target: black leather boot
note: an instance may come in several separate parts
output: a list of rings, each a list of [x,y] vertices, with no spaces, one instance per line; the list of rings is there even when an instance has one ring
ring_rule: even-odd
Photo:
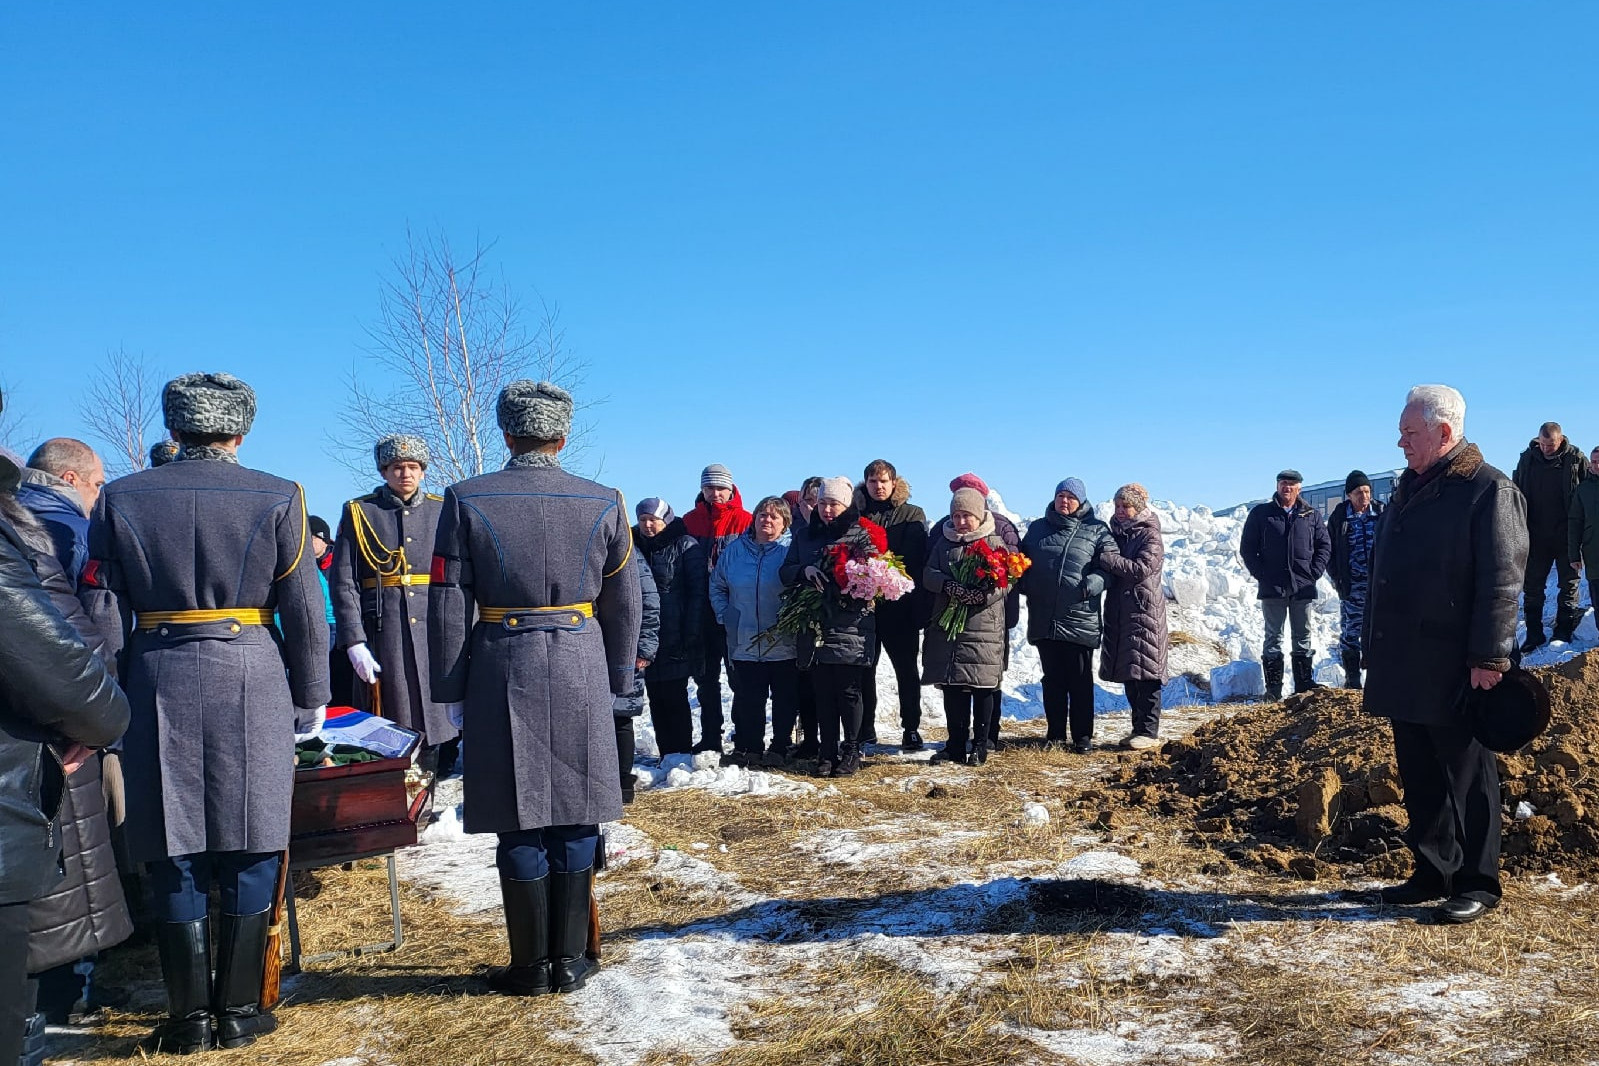
[[[553,872],[549,873],[549,952],[552,984],[558,993],[568,993],[582,989],[590,972],[598,967],[598,962],[587,955],[590,923],[590,899],[593,870],[589,868],[581,871]]]
[[[218,1046],[227,1049],[243,1047],[254,1042],[257,1037],[274,1031],[278,1025],[271,1012],[260,1010],[260,998],[270,920],[270,909],[249,915],[220,915],[217,945],[217,965],[212,994],[212,1010],[216,1019]]]
[[[168,1015],[140,1045],[151,1053],[188,1054],[213,1048],[212,1020],[209,1002],[211,986],[209,924],[207,917],[191,921],[159,923],[155,932],[168,1003]]]
[[[1281,701],[1282,693],[1284,670],[1284,660],[1280,657],[1262,658],[1262,664],[1265,682],[1266,698],[1272,701]]]
[[[1320,689],[1324,687],[1314,680],[1313,655],[1296,653],[1292,657],[1292,670],[1295,694]]]
[[[19,1061],[19,1066],[43,1066],[45,1059],[46,1016],[42,1013],[34,1013],[27,1018],[23,1034],[22,1050]]]
[[[1346,649],[1342,653],[1342,661],[1345,677],[1344,687],[1347,689],[1358,690],[1362,689],[1361,666],[1361,652]]]
[[[533,880],[517,880],[501,877],[501,885],[511,962],[509,967],[491,973],[489,983],[494,990],[506,995],[527,996],[543,995],[552,991],[550,964],[550,925],[549,876]]]

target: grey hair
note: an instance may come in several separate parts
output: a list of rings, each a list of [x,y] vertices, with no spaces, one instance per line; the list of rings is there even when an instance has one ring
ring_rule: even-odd
[[[1456,441],[1465,437],[1466,402],[1459,391],[1446,385],[1428,384],[1413,387],[1406,396],[1406,407],[1416,405],[1429,428],[1445,423],[1452,427]]]
[[[34,451],[27,461],[29,467],[60,477],[70,471],[86,475],[93,468],[96,458],[94,450],[84,442],[71,438],[60,437],[47,440]]]

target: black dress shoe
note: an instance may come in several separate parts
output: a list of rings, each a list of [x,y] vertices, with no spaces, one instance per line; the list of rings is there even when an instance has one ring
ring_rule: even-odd
[[[1077,754],[1089,754],[1092,750],[1092,741],[1088,738],[1074,739],[1071,744],[1071,750]]]
[[[1454,896],[1447,900],[1434,910],[1433,915],[1436,921],[1442,924],[1464,924],[1472,922],[1482,917],[1498,905],[1498,901],[1486,902],[1462,896]]]
[[[1411,878],[1399,884],[1382,888],[1376,895],[1378,902],[1384,905],[1395,906],[1414,906],[1445,898],[1447,894],[1447,887],[1434,882]]]

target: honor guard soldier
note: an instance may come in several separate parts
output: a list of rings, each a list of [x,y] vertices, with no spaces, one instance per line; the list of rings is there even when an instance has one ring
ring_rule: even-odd
[[[612,711],[613,697],[631,692],[640,630],[641,596],[636,569],[627,565],[632,547],[627,510],[618,492],[563,471],[557,453],[565,446],[572,415],[571,395],[552,384],[518,380],[502,390],[496,412],[512,457],[503,470],[463,481],[446,490],[432,568],[430,631],[435,698],[463,702],[465,831],[499,834],[497,853],[512,965],[490,978],[495,990],[520,996],[579,989],[594,964],[588,956],[592,875],[600,841],[599,823],[622,817],[622,805]]]
[[[428,649],[428,581],[443,497],[426,493],[420,488],[431,458],[425,442],[414,435],[389,435],[376,442],[373,457],[385,483],[374,492],[346,503],[339,525],[330,580],[338,643],[344,648],[355,674],[367,684],[365,708],[423,735],[422,767],[446,775],[454,765],[458,733],[443,704],[433,702]],[[361,702],[364,691],[357,685],[356,699]]]
[[[92,519],[84,598],[97,623],[112,622],[124,639],[120,673],[133,710],[124,745],[127,844],[132,860],[147,864],[169,1014],[145,1044],[149,1050],[181,1053],[245,1045],[276,1026],[259,1002],[278,863],[289,842],[296,734],[318,730],[326,711],[328,627],[309,540],[303,490],[296,483],[238,465],[237,451],[256,414],[255,394],[246,383],[228,374],[186,374],[165,385],[163,419],[181,448],[174,462],[116,480],[102,493]],[[220,889],[215,974],[212,978],[208,891]]]

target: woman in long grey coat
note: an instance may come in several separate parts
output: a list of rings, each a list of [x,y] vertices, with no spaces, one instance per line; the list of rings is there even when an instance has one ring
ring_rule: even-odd
[[[956,490],[950,507],[951,520],[941,525],[941,538],[931,546],[921,585],[934,596],[932,622],[924,634],[922,681],[942,689],[949,735],[944,749],[933,756],[933,762],[952,761],[981,765],[986,762],[991,718],[998,714],[1006,648],[1005,588],[982,589],[963,584],[955,575],[956,567],[975,542],[984,541],[995,550],[1008,550],[980,493],[970,487]],[[951,640],[938,622],[950,602],[964,604],[970,609],[964,629]],[[970,757],[967,753],[968,741],[974,741]]]
[[[1149,505],[1148,491],[1136,483],[1122,486],[1114,496],[1115,510],[1110,526],[1120,554],[1104,554],[1099,563],[1110,579],[1105,598],[1103,636],[1099,672],[1102,679],[1123,685],[1132,711],[1132,732],[1123,745],[1139,751],[1158,746],[1161,689],[1165,680],[1168,643],[1167,614],[1162,579],[1164,552],[1160,520]]]

